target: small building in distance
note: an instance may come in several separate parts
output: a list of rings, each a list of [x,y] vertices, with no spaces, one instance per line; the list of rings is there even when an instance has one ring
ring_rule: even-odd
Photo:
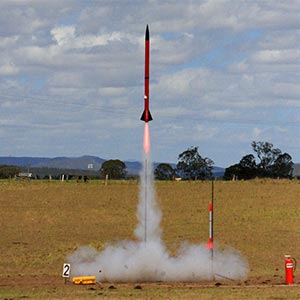
[[[33,179],[33,173],[27,172],[21,172],[16,175],[16,179]]]

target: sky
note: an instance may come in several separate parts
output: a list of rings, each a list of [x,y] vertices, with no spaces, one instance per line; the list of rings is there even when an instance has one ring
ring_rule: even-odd
[[[33,156],[44,157],[94,155],[107,159],[142,160],[143,122],[139,121],[143,110],[144,94],[144,48],[145,28],[149,23],[150,35],[150,110],[154,120],[150,122],[152,160],[159,162],[177,163],[179,154],[193,146],[198,146],[200,155],[212,159],[216,166],[226,167],[239,162],[244,155],[252,153],[251,141],[267,141],[292,156],[294,162],[300,162],[300,141],[297,137],[300,127],[300,1],[227,0],[188,0],[184,1],[170,0],[0,0],[0,156]]]

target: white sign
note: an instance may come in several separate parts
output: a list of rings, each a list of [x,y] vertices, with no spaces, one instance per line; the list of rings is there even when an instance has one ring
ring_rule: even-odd
[[[71,277],[70,276],[70,264],[66,264],[66,262],[63,266],[63,270],[62,277],[67,278]]]
[[[88,164],[88,169],[93,169],[94,165],[93,167],[93,164]]]

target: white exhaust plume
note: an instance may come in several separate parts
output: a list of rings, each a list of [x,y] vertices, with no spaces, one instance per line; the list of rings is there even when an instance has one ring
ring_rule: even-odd
[[[71,276],[83,276],[94,275],[101,282],[133,282],[156,281],[182,281],[189,282],[205,280],[224,279],[240,280],[247,278],[248,270],[248,264],[245,258],[242,257],[238,251],[233,249],[219,250],[215,248],[212,259],[211,250],[206,248],[205,244],[197,245],[191,245],[186,242],[183,243],[176,256],[170,256],[161,238],[161,229],[160,225],[161,217],[161,212],[157,204],[154,190],[152,165],[149,154],[145,154],[143,168],[141,175],[140,199],[137,212],[138,224],[135,231],[136,241],[123,241],[113,245],[107,245],[103,251],[99,252],[94,248],[85,246],[79,247],[76,252],[68,256],[68,260],[71,264]]]

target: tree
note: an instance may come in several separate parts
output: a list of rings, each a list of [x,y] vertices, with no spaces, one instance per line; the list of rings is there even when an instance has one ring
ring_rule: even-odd
[[[260,142],[262,141],[257,142],[253,141],[251,145],[252,145],[253,150],[256,154],[260,161],[257,165],[258,173],[261,177],[273,177],[272,174],[272,166],[278,157],[281,153],[281,150],[277,148],[273,149],[273,144],[268,142]]]
[[[108,160],[103,163],[99,171],[100,171],[100,176],[105,177],[107,174],[110,179],[124,179],[126,175],[126,167],[125,163],[117,159],[115,160]]]
[[[0,168],[0,178],[2,179],[6,178],[10,178],[21,172],[21,168],[17,166],[7,165],[1,165]]]
[[[229,180],[235,178],[235,177],[239,179],[251,179],[256,177],[257,175],[257,168],[254,155],[250,154],[245,156],[240,160],[239,164],[234,164],[236,165],[231,166],[225,170],[224,177],[225,180]]]
[[[190,147],[185,151],[180,154],[178,158],[177,169],[178,174],[185,179],[194,180],[200,179],[203,180],[212,177],[212,165],[215,163],[211,159],[207,158],[203,158],[198,152],[198,147]]]
[[[235,164],[225,169],[225,170],[223,178],[225,180],[231,180],[237,178],[237,179],[241,179],[240,176],[240,166],[239,164]]]
[[[240,172],[239,177],[240,177],[244,179],[251,179],[256,177],[257,175],[257,167],[254,155],[250,154],[245,156],[240,160],[239,164],[240,168]]]
[[[292,177],[293,167],[292,157],[287,153],[283,153],[285,154],[280,154],[275,161],[272,167],[273,178],[274,177],[284,178],[288,178]]]
[[[159,180],[171,180],[173,177],[175,173],[175,171],[170,164],[164,163],[160,163],[156,168],[154,172],[155,178]]]
[[[282,154],[281,150],[277,148],[273,148],[273,144],[268,142],[257,142],[253,141],[251,145],[259,161],[257,164],[254,155],[250,154],[243,157],[241,161],[237,164],[233,165],[226,169],[224,175],[224,179],[232,179],[235,175],[240,179],[249,179],[257,177],[284,178],[288,178],[292,176],[293,164],[291,156],[287,153]]]

